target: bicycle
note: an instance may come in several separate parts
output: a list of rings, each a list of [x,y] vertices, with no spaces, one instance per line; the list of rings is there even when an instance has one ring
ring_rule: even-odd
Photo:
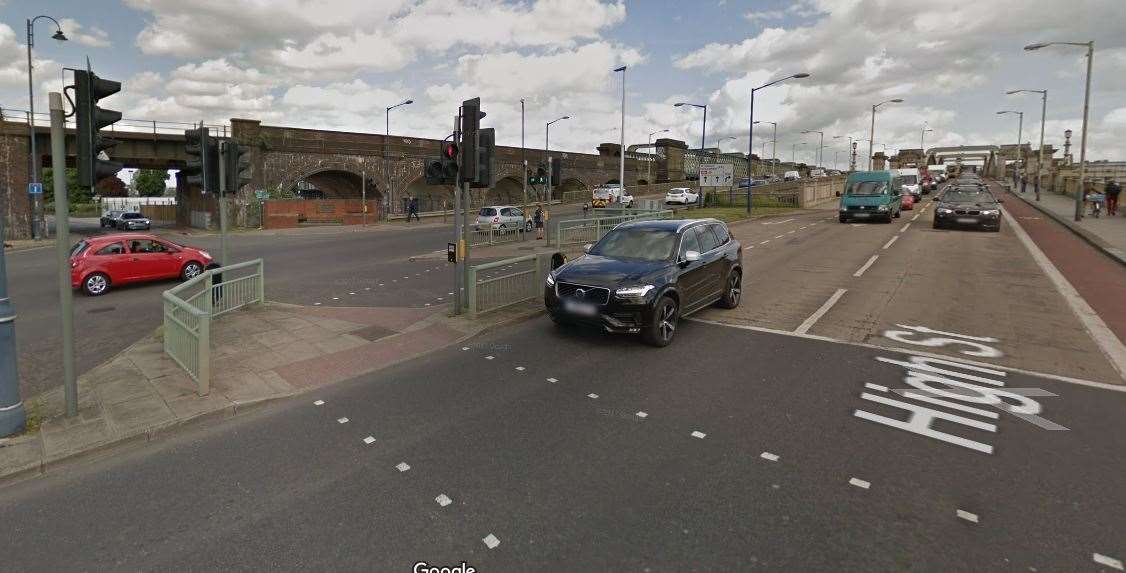
[[[1105,203],[1105,195],[1100,193],[1089,193],[1086,197],[1087,202],[1091,203],[1091,216],[1095,218],[1099,218],[1103,210],[1103,206]]]

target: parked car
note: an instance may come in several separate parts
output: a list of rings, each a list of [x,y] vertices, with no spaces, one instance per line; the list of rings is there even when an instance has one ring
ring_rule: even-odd
[[[118,218],[116,222],[117,228],[121,230],[151,230],[151,221],[140,213],[136,212],[123,212]]]
[[[611,207],[615,204],[628,208],[632,207],[634,202],[634,198],[617,185],[604,185],[596,188],[592,193],[591,206],[595,208],[602,208]]]
[[[107,210],[100,218],[100,228],[116,228],[118,220],[123,211],[117,210]]]
[[[933,228],[938,229],[950,227],[974,227],[999,233],[1001,225],[1000,201],[986,187],[974,185],[960,185],[955,187],[948,187],[936,200]]]
[[[854,220],[871,220],[875,219],[890,223],[893,218],[899,218],[901,211],[902,192],[897,177],[891,171],[858,171],[849,174],[846,179],[844,191],[840,196],[839,211],[839,222],[844,223]]]
[[[125,234],[111,234],[87,238],[74,245],[70,252],[71,282],[73,288],[81,288],[87,295],[96,296],[105,294],[111,287],[134,282],[180,278],[186,280],[196,277],[214,261],[208,251],[181,245],[154,235],[129,233]]]
[[[529,232],[533,230],[533,222],[519,207],[507,205],[489,206],[480,208],[474,227],[475,231],[490,228],[500,230],[513,230],[523,228]]]
[[[800,173],[797,171],[785,171],[783,178],[784,181],[792,181],[801,179]]]
[[[689,188],[671,188],[666,194],[665,205],[674,204],[688,205],[697,203],[699,199],[699,193]]]
[[[913,210],[913,206],[915,203],[914,197],[909,194],[903,194],[901,197],[901,210]]]
[[[553,321],[559,324],[587,324],[615,333],[640,333],[646,344],[665,346],[672,342],[680,318],[713,304],[730,309],[739,305],[742,286],[742,248],[723,222],[713,219],[632,221],[617,226],[596,243],[585,247],[586,254],[559,267],[548,275],[544,289],[544,301]]]

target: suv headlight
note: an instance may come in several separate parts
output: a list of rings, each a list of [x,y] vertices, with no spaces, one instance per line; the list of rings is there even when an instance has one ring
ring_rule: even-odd
[[[654,288],[654,285],[640,285],[634,286],[620,288],[615,291],[616,296],[626,298],[641,298],[643,297]]]
[[[877,208],[878,211],[885,211],[889,210],[889,206],[885,204],[883,205],[879,205]]]
[[[554,274],[554,270],[547,275],[546,280],[546,285],[549,286],[554,286],[556,281]]]
[[[983,209],[982,214],[988,216],[995,216],[999,215],[999,210],[984,210]]]
[[[937,209],[938,213],[943,214],[950,214],[954,212],[950,209],[941,207]]]

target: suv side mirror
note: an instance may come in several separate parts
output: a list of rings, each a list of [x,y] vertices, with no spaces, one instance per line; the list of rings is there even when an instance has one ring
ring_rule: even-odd
[[[592,244],[584,244],[583,249],[584,253],[589,253],[593,246]]]
[[[685,252],[685,262],[691,263],[700,260],[700,252],[693,250],[689,250]]]

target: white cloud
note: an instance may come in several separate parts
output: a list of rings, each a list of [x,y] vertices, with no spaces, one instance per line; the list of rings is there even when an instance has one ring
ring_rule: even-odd
[[[111,46],[107,33],[103,30],[95,26],[84,28],[78,21],[71,19],[60,19],[60,25],[64,33],[68,40],[86,46],[100,48],[105,48]]]
[[[781,19],[785,17],[785,12],[781,10],[768,10],[764,11],[754,11],[744,14],[745,19],[751,22],[756,22]]]

